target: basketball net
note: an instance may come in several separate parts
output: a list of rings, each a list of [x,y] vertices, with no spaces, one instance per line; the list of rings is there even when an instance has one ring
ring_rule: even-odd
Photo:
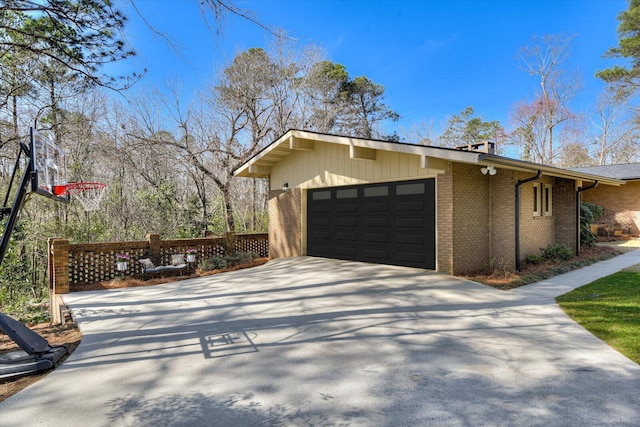
[[[106,184],[97,182],[77,182],[75,183],[68,183],[65,190],[68,195],[71,196],[79,201],[83,207],[84,211],[87,212],[98,210],[99,208],[102,197],[106,188]]]

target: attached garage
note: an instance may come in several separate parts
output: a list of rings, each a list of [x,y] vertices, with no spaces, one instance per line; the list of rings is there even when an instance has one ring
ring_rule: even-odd
[[[309,190],[307,197],[307,255],[314,256],[434,269],[436,265],[435,212],[435,179],[339,187]]]
[[[595,185],[619,186],[623,181],[494,155],[490,143],[455,148],[446,148],[290,130],[234,171],[235,176],[269,179],[269,245],[271,258],[306,255],[431,269],[452,274],[467,274],[498,265],[514,270],[525,257],[552,243],[564,243],[575,251],[579,248],[578,208],[581,194]]]

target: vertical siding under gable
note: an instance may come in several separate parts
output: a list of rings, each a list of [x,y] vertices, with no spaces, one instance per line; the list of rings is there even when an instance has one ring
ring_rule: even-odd
[[[337,144],[316,143],[313,151],[295,151],[281,160],[271,170],[271,191],[281,188],[283,182],[289,182],[289,187],[312,188],[330,187],[339,186],[434,177],[437,171],[420,168],[420,157],[416,155],[378,150],[376,154],[376,160],[370,160],[350,159],[349,154],[349,146]]]

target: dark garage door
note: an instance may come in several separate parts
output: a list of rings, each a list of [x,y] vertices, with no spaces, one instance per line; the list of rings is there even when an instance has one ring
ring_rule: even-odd
[[[307,255],[350,260],[435,269],[435,179],[317,189],[308,191],[308,208]]]

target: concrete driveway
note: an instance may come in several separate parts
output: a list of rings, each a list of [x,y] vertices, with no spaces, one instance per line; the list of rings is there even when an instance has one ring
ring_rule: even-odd
[[[303,257],[273,261],[261,267],[153,287],[69,294],[65,297],[85,335],[80,346],[66,362],[41,381],[0,404],[1,427],[34,425],[69,426],[206,426],[339,425],[351,426],[502,425],[636,425],[640,416],[640,368],[572,322],[554,303],[553,296],[594,278],[640,262],[640,250],[544,283],[506,292],[425,270]]]

